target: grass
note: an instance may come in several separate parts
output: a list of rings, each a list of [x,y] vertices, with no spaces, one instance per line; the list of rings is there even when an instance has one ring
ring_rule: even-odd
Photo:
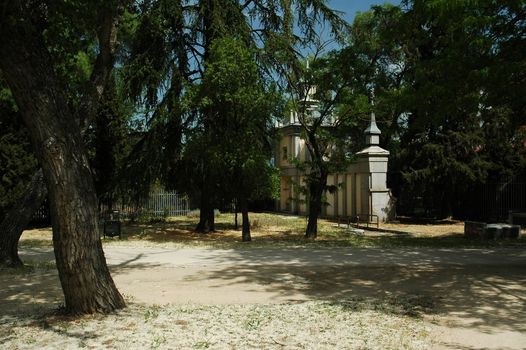
[[[403,310],[419,308],[420,301],[414,304],[415,299],[398,300],[362,299],[351,299],[338,302],[313,301],[300,303],[257,305],[178,305],[148,306],[132,304],[126,309],[104,317],[97,315],[72,318],[46,313],[13,316],[16,320],[0,316],[0,343],[6,348],[32,348],[37,340],[40,348],[65,348],[100,347],[104,345],[111,348],[125,349],[129,348],[232,349],[260,348],[269,349],[318,349],[351,348],[383,349],[390,348],[419,349],[432,347],[429,330],[419,314],[409,315]],[[155,317],[143,317],[154,313]]]
[[[416,232],[407,234],[379,233],[356,234],[349,231],[344,226],[336,227],[335,223],[327,220],[319,220],[319,229],[318,239],[314,241],[303,239],[307,221],[304,217],[299,217],[262,213],[252,213],[251,218],[251,227],[253,241],[249,243],[239,241],[241,234],[239,230],[235,230],[233,214],[221,214],[216,219],[216,226],[217,232],[206,234],[197,233],[192,230],[197,224],[197,218],[178,217],[172,218],[167,222],[147,225],[124,225],[124,239],[113,238],[105,240],[105,244],[131,244],[135,241],[139,241],[143,244],[162,245],[182,247],[233,248],[310,247],[374,247],[385,248],[396,247],[481,248],[526,246],[526,239],[493,241],[473,240],[466,239],[459,231],[458,224],[442,225],[442,229],[451,225],[451,232],[439,235],[422,233],[418,232],[419,228],[428,232],[434,229],[428,225],[412,225],[411,229]],[[408,225],[399,225],[398,230],[404,230]]]
[[[318,240],[304,240],[304,233],[306,226],[306,218],[265,213],[250,213],[253,242],[242,242],[240,229],[235,230],[233,214],[221,214],[216,217],[216,232],[205,234],[193,232],[199,218],[192,217],[173,217],[162,223],[141,224],[137,223],[123,223],[122,228],[122,238],[103,238],[104,245],[146,246],[156,246],[182,248],[261,248],[284,247],[291,248],[356,247],[398,248],[409,247],[472,248],[526,247],[524,235],[518,240],[468,240],[462,235],[463,223],[448,223],[440,225],[419,225],[391,224],[386,227],[392,230],[407,231],[407,233],[369,232],[362,234],[353,233],[343,226],[337,227],[335,223],[327,220],[319,220]],[[39,230],[21,240],[20,245],[25,248],[51,246],[50,231]]]
[[[285,304],[243,305],[138,305],[127,295],[129,308],[104,317],[99,315],[71,318],[50,314],[50,309],[44,309],[0,315],[0,344],[6,348],[34,348],[37,342],[39,348],[137,348],[228,349],[237,348],[294,349],[298,348],[317,349],[349,348],[358,349],[411,349],[434,348],[425,317],[438,314],[441,297],[421,295],[388,295],[383,297],[350,297],[346,294],[342,299],[326,301],[290,302]],[[319,238],[315,241],[305,240],[303,236],[306,224],[305,218],[270,214],[251,214],[253,241],[249,243],[240,242],[241,232],[235,229],[232,214],[222,214],[217,217],[217,232],[203,235],[193,231],[198,219],[182,217],[171,218],[165,223],[139,224],[124,223],[123,228],[123,239],[111,238],[102,240],[104,245],[120,245],[140,248],[145,246],[166,247],[262,248],[283,247],[291,248],[348,247],[378,247],[382,248],[427,247],[445,248],[478,247],[526,247],[525,238],[514,241],[475,241],[465,239],[462,234],[462,223],[449,223],[442,225],[410,225],[388,226],[408,233],[403,234],[368,232],[362,235],[355,234],[326,220],[319,220]],[[20,245],[25,248],[51,246],[51,234],[49,228],[25,232]],[[50,270],[56,268],[53,262],[40,263],[26,260],[27,268],[7,273],[30,273],[36,270]]]
[[[56,270],[56,261],[41,261],[25,260],[23,266],[18,268],[6,268],[0,267],[0,274],[5,275],[27,275],[35,273],[37,271],[45,271],[43,272],[52,271]]]

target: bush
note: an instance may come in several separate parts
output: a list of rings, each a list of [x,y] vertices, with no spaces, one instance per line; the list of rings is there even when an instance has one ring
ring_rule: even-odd
[[[189,211],[186,216],[190,218],[198,218],[200,215],[200,209],[195,209],[190,211]],[[218,209],[214,209],[214,216],[217,217],[220,215],[220,211]]]
[[[187,217],[192,218],[199,217],[200,215],[200,211],[199,209],[195,209],[190,211],[186,214]]]
[[[152,215],[151,213],[143,212],[136,217],[136,222],[140,224],[145,224],[162,223],[166,222],[166,216],[160,216]]]

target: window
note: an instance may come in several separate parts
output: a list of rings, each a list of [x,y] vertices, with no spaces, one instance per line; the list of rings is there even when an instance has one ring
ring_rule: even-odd
[[[284,146],[282,149],[282,158],[283,160],[287,160],[288,156],[288,151],[287,146]]]

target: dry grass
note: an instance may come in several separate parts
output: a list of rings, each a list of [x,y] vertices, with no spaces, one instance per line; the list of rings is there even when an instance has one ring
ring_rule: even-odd
[[[145,305],[136,303],[132,297],[127,296],[129,307],[109,316],[98,315],[71,318],[53,314],[50,309],[59,305],[60,299],[35,307],[21,307],[13,312],[0,312],[0,349],[78,349],[82,348],[105,349],[333,349],[420,349],[434,348],[443,340],[435,337],[430,319],[443,317],[440,296],[431,294],[419,297],[416,292],[405,297],[394,296],[401,293],[390,293],[374,298],[367,294],[367,298],[354,296],[350,299],[331,301],[290,302],[285,304],[191,305],[185,304]],[[123,224],[123,238],[104,239],[104,244],[132,246],[138,249],[145,246],[168,247],[207,247],[226,248],[355,246],[380,247],[413,247],[428,246],[437,247],[526,246],[525,238],[514,241],[468,241],[463,238],[463,222],[452,222],[435,225],[384,224],[381,228],[404,232],[400,234],[367,231],[363,234],[356,234],[327,220],[319,220],[319,239],[313,242],[303,238],[306,222],[305,218],[270,214],[251,214],[253,243],[240,243],[241,232],[233,226],[233,215],[223,214],[217,218],[217,232],[202,235],[193,231],[198,219],[182,217],[170,218],[166,223],[144,224]],[[51,229],[45,228],[24,231],[20,246],[51,246]],[[29,262],[29,267],[7,277],[34,281],[39,273],[54,270],[54,265]]]
[[[4,349],[32,349],[37,348],[60,349],[96,348],[121,349],[293,349],[415,349],[430,348],[432,340],[429,336],[429,330],[421,318],[405,314],[407,301],[391,301],[350,300],[339,303],[311,302],[291,304],[256,305],[182,305],[146,306],[134,304],[116,314],[105,316],[95,315],[75,319],[43,314],[0,318],[0,343]]]
[[[507,246],[526,246],[526,239],[522,238],[514,241],[484,241],[468,240],[463,237],[463,222],[449,222],[431,225],[419,224],[399,224],[395,223],[381,224],[380,229],[393,230],[400,233],[367,231],[363,234],[356,234],[343,225],[339,226],[334,222],[326,220],[319,220],[319,235],[316,241],[304,240],[306,221],[305,217],[288,216],[276,214],[251,213],[251,220],[253,241],[249,244],[240,242],[241,236],[240,229],[235,230],[233,214],[221,214],[216,219],[216,232],[205,234],[198,233],[194,231],[198,218],[178,217],[169,218],[165,223],[140,224],[136,223],[123,223],[123,238],[108,238],[104,240],[105,244],[137,246],[198,247],[231,248],[242,247],[301,247],[346,246],[369,247],[397,247],[401,246],[418,247],[484,247]],[[51,232],[49,228],[24,231],[21,241],[22,246],[33,246],[51,245]],[[526,233],[523,229],[523,238]]]

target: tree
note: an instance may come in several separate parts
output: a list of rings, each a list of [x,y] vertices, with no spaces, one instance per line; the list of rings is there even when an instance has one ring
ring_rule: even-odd
[[[26,189],[23,193],[21,198],[17,198],[6,214],[0,225],[0,265],[11,268],[22,267],[23,263],[18,254],[18,243],[23,231],[19,227],[26,227],[35,212],[42,204],[47,195],[47,191],[43,177],[42,169],[39,169],[33,176],[30,181],[26,185]]]
[[[254,0],[242,1],[208,0],[193,1],[183,5],[180,1],[147,1],[140,6],[141,18],[137,35],[131,46],[131,62],[127,70],[131,96],[148,111],[155,110],[147,115],[151,127],[145,147],[153,140],[155,134],[167,135],[165,144],[172,147],[159,147],[164,151],[170,148],[176,152],[166,153],[163,167],[152,164],[152,178],[161,178],[170,187],[170,179],[166,174],[173,174],[173,169],[177,168],[183,146],[183,134],[205,138],[213,121],[213,111],[208,108],[198,110],[181,108],[191,86],[206,79],[206,65],[211,55],[210,51],[214,41],[227,36],[237,36],[250,48],[255,50],[255,58],[262,75],[273,78],[287,70],[300,46],[314,37],[316,24],[323,21],[328,22],[333,33],[340,37],[346,23],[321,0],[267,1]],[[211,152],[201,151],[194,154],[200,162],[194,168],[198,172],[189,178],[193,181],[192,187],[199,182],[201,215],[196,230],[206,232],[214,229],[213,209],[218,200],[216,180],[209,164]],[[156,125],[169,126],[171,131],[159,133]],[[191,130],[193,125],[203,126],[204,132]],[[160,126],[165,130],[169,128]]]
[[[37,166],[36,160],[32,151],[30,142],[27,131],[20,120],[16,107],[9,90],[3,83],[4,87],[0,89],[0,193],[0,221],[3,219],[7,211],[22,194],[26,185],[30,180]]]
[[[517,143],[517,132],[524,121],[524,76],[519,66],[524,63],[524,55],[518,52],[524,48],[524,1],[506,1],[462,1],[453,3],[446,1],[405,1],[406,9],[397,25],[398,45],[404,53],[404,68],[400,75],[399,106],[404,113],[400,119],[397,114],[392,122],[399,127],[399,152],[393,152],[392,172],[400,174],[397,181],[391,181],[397,195],[412,193],[421,195],[428,213],[439,217],[475,215],[474,204],[468,201],[482,184],[521,172],[521,147]],[[401,202],[414,203],[413,197]]]
[[[88,130],[89,136],[88,146],[91,151],[90,163],[94,174],[95,185],[99,202],[99,210],[104,205],[107,210],[111,211],[114,203],[119,194],[121,185],[120,176],[123,160],[134,142],[133,138],[128,137],[128,129],[126,123],[128,119],[125,113],[126,112],[122,97],[120,96],[114,74],[109,78],[103,94],[91,128]]]
[[[223,197],[233,197],[239,205],[242,215],[242,241],[251,241],[247,201],[272,194],[273,190],[272,174],[273,168],[269,162],[274,141],[271,132],[276,115],[280,112],[280,99],[273,86],[265,87],[254,60],[254,52],[248,49],[241,39],[225,37],[217,40],[212,45],[210,57],[206,67],[207,73],[200,89],[200,104],[207,104],[202,109],[210,108],[214,112],[205,147],[215,155],[210,166],[222,173]]]
[[[337,127],[334,123],[334,111],[337,103],[345,87],[345,83],[339,85],[333,80],[335,84],[328,88],[323,80],[329,78],[327,62],[316,58],[308,62],[311,67],[305,67],[297,72],[295,76],[291,75],[289,79],[289,83],[291,94],[292,113],[297,114],[297,118],[302,128],[302,133],[310,158],[301,164],[296,160],[296,165],[306,172],[306,192],[308,207],[308,220],[305,237],[313,239],[317,237],[317,222],[323,203],[323,196],[326,191],[334,191],[332,187],[327,186],[327,177],[337,165],[341,167],[344,163],[339,162],[341,154],[341,148],[334,147],[336,140],[334,133]]]
[[[323,205],[324,193],[337,190],[335,186],[327,186],[327,175],[346,169],[352,159],[352,155],[364,147],[363,131],[369,123],[369,118],[371,111],[379,116],[379,122],[387,124],[386,132],[388,142],[397,131],[390,121],[401,113],[398,101],[400,81],[400,75],[403,70],[403,53],[397,45],[396,36],[392,29],[398,25],[402,12],[399,7],[387,4],[382,6],[375,6],[372,11],[357,15],[349,31],[343,48],[328,52],[324,49],[332,42],[322,43],[319,38],[313,41],[313,55],[306,58],[307,66],[299,64],[286,75],[290,93],[292,110],[297,113],[297,119],[302,128],[302,135],[309,154],[309,160],[302,162],[295,160],[296,165],[306,173],[306,183],[302,190],[306,195],[309,216],[305,238],[317,238],[317,219]],[[373,104],[371,100],[372,91],[376,91]]]
[[[22,230],[16,229],[21,223],[25,227],[36,209],[41,205],[46,193],[41,170],[35,174],[37,162],[31,148],[27,131],[20,121],[16,107],[8,88],[3,88],[0,93],[0,167],[1,171],[0,178],[0,266],[7,267],[19,267],[23,265],[18,255],[18,243]],[[25,191],[26,188],[32,188],[32,191]]]
[[[48,6],[32,7],[32,3],[17,2],[2,5],[0,32],[3,39],[0,43],[0,66],[29,132],[38,159],[41,165],[49,192],[53,229],[53,241],[60,279],[65,298],[66,310],[74,314],[98,312],[109,312],[124,306],[124,300],[117,290],[111,277],[105,261],[101,243],[96,210],[97,201],[80,128],[83,118],[79,119],[69,106],[65,87],[56,74],[54,62],[43,37],[45,27],[60,7]],[[103,14],[109,14],[109,25],[110,33],[116,8],[110,6],[99,8]],[[88,103],[88,110],[94,106]]]
[[[84,131],[93,118],[101,96],[105,90],[106,81],[111,72],[116,44],[116,17],[109,11],[104,12],[101,16],[96,15],[96,11],[90,11],[90,6],[100,5],[77,2],[56,7],[50,6],[49,14],[53,14],[53,20],[47,21],[46,42],[56,63],[55,70],[64,84],[69,103],[75,107],[76,113]],[[0,256],[11,256],[7,261],[20,261],[17,252],[18,241],[23,231],[27,226],[34,213],[42,204],[47,195],[46,188],[40,169],[34,174],[23,194],[18,195],[18,201],[14,203],[0,224],[0,232],[3,243],[0,247]],[[85,32],[84,36],[75,37],[69,33]],[[19,178],[19,186],[25,181],[23,176]],[[18,144],[18,140],[24,140],[25,135],[10,145]],[[10,91],[6,88],[7,95],[12,102]],[[95,18],[87,15],[91,13],[95,14]],[[98,53],[93,49],[98,46]],[[98,26],[94,31],[93,25]],[[92,35],[93,30],[96,34]]]
[[[427,214],[437,217],[480,218],[479,195],[486,184],[503,181],[524,172],[524,148],[521,143],[520,126],[524,124],[524,75],[521,67],[524,63],[524,1],[431,1],[402,1],[401,7],[389,5],[374,6],[371,11],[356,16],[345,46],[338,54],[361,58],[348,60],[355,73],[352,77],[361,81],[360,85],[352,84],[355,95],[363,95],[364,89],[374,87],[376,92],[375,110],[384,131],[386,146],[391,152],[388,182],[398,200],[398,209],[401,213],[412,214],[416,206],[423,206]],[[343,108],[354,109],[357,104],[345,102]],[[353,149],[358,143],[352,142]]]

